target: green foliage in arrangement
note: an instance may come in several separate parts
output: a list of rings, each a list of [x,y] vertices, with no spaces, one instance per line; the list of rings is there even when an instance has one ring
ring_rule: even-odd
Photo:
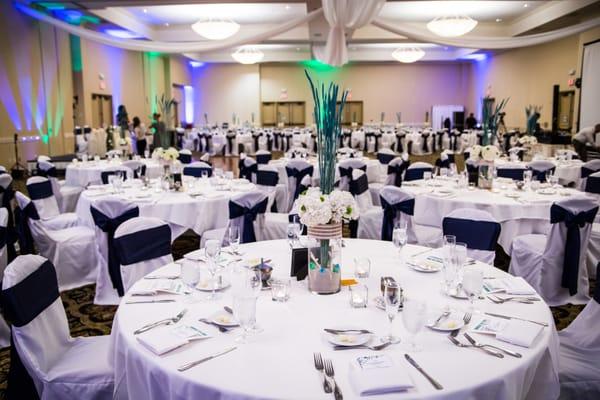
[[[484,146],[492,144],[492,138],[497,136],[497,130],[500,119],[500,115],[506,106],[510,98],[503,99],[496,105],[494,105],[494,101],[491,97],[487,96],[482,99],[483,104],[482,111],[482,122],[484,134],[482,143]]]

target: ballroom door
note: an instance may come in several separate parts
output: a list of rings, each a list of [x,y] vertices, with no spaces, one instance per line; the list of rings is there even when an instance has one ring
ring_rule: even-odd
[[[114,118],[113,114],[112,97],[111,95],[96,94],[92,94],[92,127],[95,128],[112,125]]]
[[[559,130],[564,131],[571,131],[572,127],[573,114],[574,104],[574,100],[575,92],[571,90],[572,91],[561,91],[559,94],[559,113],[558,126]]]

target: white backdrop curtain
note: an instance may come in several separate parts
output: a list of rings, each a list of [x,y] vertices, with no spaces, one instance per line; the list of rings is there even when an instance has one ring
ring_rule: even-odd
[[[45,22],[82,38],[98,42],[107,45],[130,50],[141,51],[153,51],[165,53],[193,53],[214,51],[236,47],[249,44],[256,44],[275,36],[279,35],[305,23],[309,22],[320,15],[323,11],[321,8],[313,11],[306,15],[279,25],[273,28],[257,34],[244,36],[240,35],[235,35],[232,37],[221,41],[173,42],[148,41],[132,39],[120,39],[112,37],[106,34],[94,31],[70,24],[54,18],[20,3],[15,3],[15,7],[30,16],[40,21]]]
[[[472,37],[450,38],[443,37],[433,34],[424,27],[406,24],[399,26],[379,18],[372,21],[372,25],[393,33],[413,39],[425,42],[434,43],[442,45],[475,49],[504,49],[530,46],[548,42],[579,33],[600,26],[600,16],[593,19],[571,26],[543,33],[514,37]]]
[[[322,0],[323,10],[324,16],[330,27],[326,45],[324,48],[316,46],[314,47],[315,57],[322,62],[334,66],[341,66],[348,62],[348,55],[345,34],[346,30],[354,30],[362,27],[370,23],[379,13],[386,0]]]

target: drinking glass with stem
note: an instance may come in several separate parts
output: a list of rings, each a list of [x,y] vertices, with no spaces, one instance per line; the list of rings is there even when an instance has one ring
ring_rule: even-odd
[[[392,240],[394,245],[399,251],[400,259],[402,262],[402,251],[407,242],[408,237],[407,236],[407,225],[406,221],[401,221],[394,227]]]
[[[241,335],[236,338],[235,341],[242,344],[247,343],[247,338],[256,322],[256,306],[257,298],[251,290],[245,289],[234,295],[233,300],[233,314],[242,329]]]
[[[196,287],[200,280],[200,270],[197,262],[189,259],[184,259],[181,265],[181,280],[188,290],[184,299],[185,303],[194,303],[198,301],[194,295]]]
[[[221,248],[221,244],[220,240],[212,239],[206,241],[205,246],[205,254],[206,252],[208,270],[211,275],[212,285],[212,291],[207,300],[213,300],[217,298],[216,289],[218,283],[216,277],[217,273],[220,268],[218,260],[220,254]]]
[[[400,285],[396,282],[390,281],[386,281],[384,288],[384,300],[386,312],[389,322],[389,334],[383,340],[393,343],[397,343],[401,340],[399,338],[393,335],[393,322],[399,310],[399,308],[402,303],[402,295]]]
[[[478,299],[483,289],[483,271],[475,267],[466,268],[463,272],[462,285],[464,290],[467,294],[470,302],[470,309],[473,314],[480,312],[475,307],[475,300]]]
[[[234,255],[239,255],[240,234],[239,227],[235,226],[229,226],[227,232],[228,240],[230,249]]]
[[[427,318],[427,303],[421,300],[410,298],[406,298],[403,303],[402,316],[403,323],[405,328],[409,334],[408,346],[410,351],[420,351],[421,349],[416,342],[416,336],[421,329],[425,326]]]

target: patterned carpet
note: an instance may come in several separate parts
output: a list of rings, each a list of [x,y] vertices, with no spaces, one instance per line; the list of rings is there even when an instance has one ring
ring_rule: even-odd
[[[117,306],[98,306],[93,304],[95,285],[89,285],[61,293],[61,297],[67,313],[71,336],[87,336],[108,335],[111,331],[113,317]],[[558,307],[551,307],[555,322],[558,330],[565,329],[581,311],[584,306],[567,305]],[[185,253],[199,248],[199,238],[193,232],[189,231],[180,237],[173,243],[172,252],[175,259],[180,259]],[[6,382],[10,361],[10,348],[0,349],[0,400],[5,398]],[[237,158],[219,158],[215,157],[213,161],[216,167],[221,167],[228,170],[237,170]],[[511,259],[499,248],[497,252],[495,267],[507,271]],[[435,161],[435,156],[411,157],[411,161],[422,161],[431,162]],[[24,190],[24,182],[15,182],[15,189]],[[592,281],[590,289],[593,293],[596,281]],[[458,164],[462,164],[462,160],[457,160]],[[345,236],[349,230],[345,229]]]

